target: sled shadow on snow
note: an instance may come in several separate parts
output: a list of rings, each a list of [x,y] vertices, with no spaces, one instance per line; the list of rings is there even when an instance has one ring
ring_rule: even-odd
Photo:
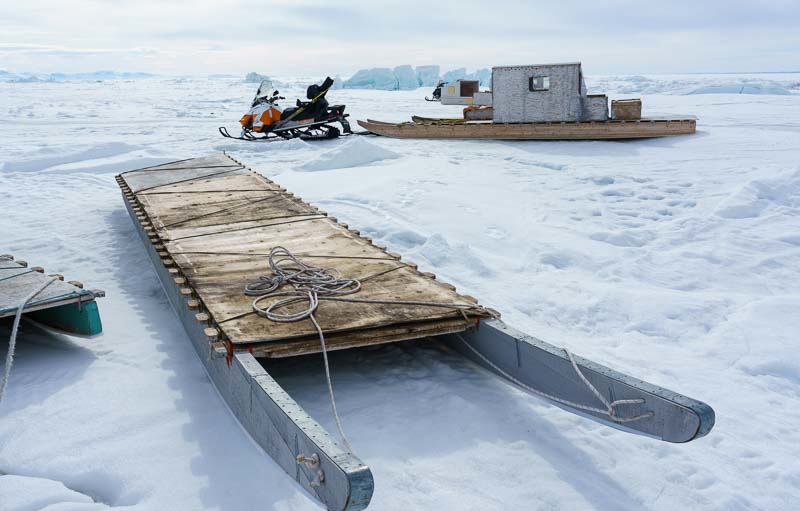
[[[528,444],[535,455],[525,460],[525,450],[490,467],[494,459],[481,460],[488,472],[507,471],[509,478],[517,477],[518,467],[538,467],[543,461],[570,487],[599,509],[640,511],[650,509],[637,499],[619,482],[610,477],[574,440],[565,436],[550,419],[541,413],[549,408],[542,400],[525,395],[447,347],[430,340],[417,340],[391,344],[330,352],[329,356],[337,405],[347,435],[358,455],[375,471],[393,471],[395,467],[381,467],[382,460],[402,460],[403,470],[417,474],[409,477],[437,487],[436,481],[418,472],[428,463],[437,461],[445,472],[453,459],[460,460],[460,453],[468,452],[476,446],[494,444],[499,449],[509,449],[520,442]],[[277,360],[262,359],[262,365],[300,405],[329,431],[336,432],[328,397],[321,355],[309,355]],[[476,479],[461,478],[465,488],[481,488],[482,469],[472,468],[466,475]],[[530,479],[530,491],[536,491],[537,479]],[[587,427],[606,428],[587,421]],[[459,478],[459,466],[451,468]],[[487,496],[476,490],[475,498]],[[378,488],[375,498],[382,499]],[[415,460],[423,461],[415,468]]]
[[[97,357],[92,351],[79,345],[68,336],[54,332],[29,321],[23,319],[19,326],[14,361],[6,394],[0,408],[0,416],[18,410],[40,403],[81,378],[84,373]],[[4,364],[8,348],[14,317],[0,319],[0,356]]]
[[[120,200],[120,207],[108,215],[107,221],[116,237],[110,252],[111,266],[118,269],[120,286],[124,293],[130,313],[136,315],[146,327],[147,335],[142,337],[142,342],[155,342],[157,351],[166,356],[160,367],[173,374],[168,380],[169,387],[180,394],[174,403],[175,409],[187,413],[190,419],[182,426],[184,439],[196,446],[198,452],[189,462],[192,475],[204,478],[207,482],[200,495],[205,508],[227,511],[238,511],[257,507],[269,509],[283,503],[313,502],[298,484],[285,476],[283,470],[248,437],[215,389],[174,311],[173,311],[135,229]]]
[[[495,141],[495,143],[532,153],[542,155],[567,156],[582,156],[623,157],[638,156],[642,150],[650,148],[675,148],[692,141],[696,138],[710,136],[709,132],[702,130],[697,130],[695,134],[655,138],[583,141],[572,140],[560,141],[524,140]]]

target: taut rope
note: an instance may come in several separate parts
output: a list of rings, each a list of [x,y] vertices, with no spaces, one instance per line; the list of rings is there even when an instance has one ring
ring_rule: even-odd
[[[272,275],[264,275],[244,287],[244,294],[251,296],[259,296],[252,303],[253,310],[259,315],[275,322],[293,322],[310,319],[320,339],[330,400],[336,424],[344,445],[352,452],[352,448],[344,433],[336,407],[324,334],[314,315],[319,306],[319,302],[324,300],[357,303],[408,305],[450,308],[464,312],[470,310],[492,315],[489,311],[480,305],[468,303],[445,303],[421,301],[362,299],[345,296],[357,293],[361,288],[361,282],[356,279],[342,277],[337,268],[313,266],[303,262],[288,250],[282,247],[275,247],[270,252],[268,259]],[[298,312],[278,312],[283,308],[299,302],[307,302],[307,308]],[[260,302],[273,298],[279,298],[265,307],[261,306]],[[284,284],[293,285],[293,290],[279,291]]]
[[[17,309],[13,325],[4,367],[3,377],[0,381],[0,403],[2,402],[6,388],[8,384],[10,376],[10,372],[13,364],[18,330],[19,325],[24,308],[32,299],[46,288],[58,278],[52,277],[31,293],[20,303]]]

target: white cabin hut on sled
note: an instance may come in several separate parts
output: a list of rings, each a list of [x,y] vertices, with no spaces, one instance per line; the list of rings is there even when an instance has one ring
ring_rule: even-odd
[[[588,94],[580,62],[568,63],[492,67],[492,91],[479,91],[479,81],[462,79],[440,85],[440,102],[446,105],[465,105],[465,119],[482,119],[491,120],[497,123],[567,122],[606,121],[610,119],[627,120],[641,119],[641,101],[628,99],[626,103],[612,101],[610,117],[608,97],[604,94]]]
[[[492,67],[493,121],[499,123],[560,122],[605,121],[609,119],[608,110],[608,97],[604,94],[588,95],[580,62],[572,63]]]
[[[642,104],[640,99],[623,99],[610,101],[605,94],[588,94],[580,62],[571,63],[492,67],[492,91],[478,91],[478,82],[471,80],[460,80],[450,83],[440,82],[429,100],[451,105],[464,105],[463,117],[435,118],[412,116],[412,123],[391,123],[368,119],[358,121],[360,126],[372,133],[399,138],[526,140],[601,140],[647,138],[692,134],[696,132],[696,118],[690,115],[642,118]]]

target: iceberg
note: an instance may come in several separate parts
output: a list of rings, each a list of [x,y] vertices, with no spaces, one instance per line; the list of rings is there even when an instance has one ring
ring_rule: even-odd
[[[419,86],[430,87],[435,87],[440,79],[440,65],[426,65],[416,67],[416,75]]]
[[[350,78],[344,82],[344,87],[354,89],[398,90],[398,83],[393,71],[388,68],[372,68],[370,69],[362,69],[357,72]]]
[[[395,76],[399,90],[415,90],[420,86],[415,72],[411,65],[402,65],[394,68],[393,72]]]
[[[466,78],[475,80],[479,80],[481,86],[486,87],[491,87],[492,73],[490,69],[486,68],[482,68],[466,76]]]
[[[255,72],[251,72],[246,75],[245,80],[246,83],[260,83],[264,80],[270,80],[270,77]]]
[[[442,75],[442,80],[448,82],[452,82],[457,80],[462,79],[467,77],[467,73],[466,68],[457,68],[459,69],[452,70],[447,72]]]

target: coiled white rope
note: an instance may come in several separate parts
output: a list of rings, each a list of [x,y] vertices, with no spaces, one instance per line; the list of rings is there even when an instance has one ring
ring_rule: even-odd
[[[565,399],[542,391],[529,386],[502,369],[469,344],[460,334],[456,334],[457,338],[468,348],[484,362],[517,386],[526,391],[535,395],[578,409],[605,415],[615,423],[624,423],[631,422],[654,416],[655,412],[651,411],[632,417],[618,417],[616,408],[621,405],[636,404],[644,404],[646,400],[639,398],[610,401],[604,397],[583,373],[571,353],[566,348],[561,348],[571,363],[574,370],[582,381],[588,388],[604,405],[605,409],[586,405]]]
[[[311,320],[319,336],[324,362],[327,383],[333,415],[340,435],[345,446],[352,452],[353,450],[344,432],[336,407],[324,334],[314,315],[321,300],[340,301],[356,303],[411,305],[452,308],[463,311],[475,310],[491,314],[488,310],[476,304],[394,300],[359,299],[345,296],[358,292],[361,288],[361,283],[358,279],[343,278],[337,268],[312,266],[303,262],[283,247],[274,247],[267,258],[273,275],[263,276],[245,286],[244,293],[250,296],[259,296],[252,303],[253,310],[259,315],[275,322],[296,322],[307,318]],[[298,302],[307,302],[309,306],[298,312],[278,312],[281,309]],[[272,302],[266,307],[261,307],[260,302],[277,297],[286,297]],[[277,291],[285,284],[291,284],[295,290],[287,291]]]
[[[317,331],[321,344],[329,396],[334,417],[341,439],[348,450],[352,452],[352,447],[345,434],[337,411],[324,335],[314,315],[319,303],[318,294],[348,294],[357,292],[361,287],[360,281],[352,279],[342,279],[340,273],[334,268],[317,267],[305,264],[283,247],[276,247],[271,250],[269,257],[269,263],[273,276],[261,276],[257,281],[247,284],[244,291],[246,295],[259,296],[253,303],[253,309],[260,315],[276,322],[294,322],[309,318]],[[281,313],[274,310],[308,299],[309,304],[308,308],[296,313]],[[284,295],[289,297],[271,303],[266,309],[262,309],[258,304],[262,299]],[[285,283],[292,283],[296,291],[274,292]]]
[[[13,325],[4,367],[2,380],[0,380],[0,402],[1,404],[9,381],[11,368],[13,364],[16,344],[17,333],[23,310],[28,303],[37,295],[50,285],[53,281],[57,280],[57,277],[53,277],[46,281],[37,289],[28,295],[20,304],[17,309]]]

